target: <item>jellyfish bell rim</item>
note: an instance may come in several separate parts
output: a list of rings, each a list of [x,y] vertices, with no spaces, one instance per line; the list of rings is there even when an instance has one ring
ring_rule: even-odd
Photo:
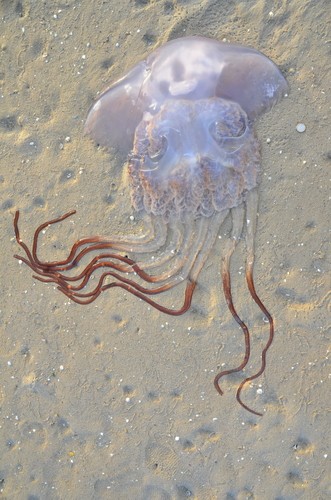
[[[119,114],[124,118],[123,122],[130,118],[134,124],[138,124],[141,119],[143,111],[139,104],[139,94],[145,75],[146,64],[144,60],[136,65],[125,75],[103,91],[91,105],[87,114],[84,126],[84,135],[87,135],[97,144],[107,149],[113,147],[123,153],[127,154],[132,147],[133,135],[132,127],[120,125],[117,127],[113,127],[113,121],[110,121],[109,110],[111,106],[113,115]]]
[[[199,36],[188,36],[174,39],[157,48],[142,61],[135,65],[128,73],[105,90],[91,106],[86,119],[84,130],[85,135],[89,135],[97,144],[106,148],[114,148],[122,153],[128,154],[132,148],[136,128],[142,119],[145,112],[152,109],[156,114],[164,102],[169,99],[182,99],[195,100],[203,98],[219,97],[238,103],[246,113],[251,122],[255,121],[258,117],[272,109],[289,90],[288,83],[275,63],[261,52],[253,48]]]

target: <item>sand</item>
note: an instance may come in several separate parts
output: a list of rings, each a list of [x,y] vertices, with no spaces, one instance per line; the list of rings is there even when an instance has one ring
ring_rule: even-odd
[[[330,263],[327,169],[330,165],[330,34],[326,33],[330,12],[328,1],[283,1],[151,0],[34,2],[2,0],[0,7],[1,18],[0,199],[1,216],[0,407],[0,497],[11,499],[183,499],[328,499],[331,494],[327,476],[329,445],[328,347]],[[22,239],[30,242],[37,225],[74,208],[78,214],[69,222],[46,234],[40,249],[44,257],[52,259],[77,238],[93,234],[138,234],[142,223],[132,219],[122,158],[97,149],[83,134],[83,124],[89,107],[98,93],[167,39],[196,34],[248,45],[263,52],[278,64],[290,84],[290,94],[256,124],[263,154],[263,174],[260,188],[260,215],[256,239],[256,288],[275,318],[276,332],[263,377],[244,390],[243,400],[265,414],[262,418],[246,412],[237,402],[234,394],[243,374],[223,379],[224,397],[217,395],[212,382],[216,371],[238,365],[243,353],[242,333],[232,319],[222,295],[219,270],[220,248],[216,246],[200,277],[191,310],[179,318],[165,316],[120,289],[105,293],[89,307],[74,304],[52,286],[33,280],[29,269],[11,257],[20,251],[13,234],[13,215],[19,208]],[[254,373],[268,328],[248,294],[243,275],[245,249],[242,243],[231,267],[236,307],[252,329],[253,357],[245,373]],[[169,303],[180,304],[183,291],[175,289]],[[307,127],[301,134],[295,129],[299,122]]]

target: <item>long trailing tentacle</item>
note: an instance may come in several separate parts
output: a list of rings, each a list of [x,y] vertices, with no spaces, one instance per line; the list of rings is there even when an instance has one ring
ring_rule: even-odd
[[[214,385],[219,394],[223,395],[223,391],[219,384],[220,379],[225,376],[241,371],[247,364],[250,356],[250,336],[248,328],[238,314],[236,310],[233,302],[231,289],[230,266],[232,256],[241,236],[243,227],[244,211],[243,206],[232,210],[232,227],[231,238],[226,241],[223,250],[221,269],[224,295],[229,309],[233,317],[240,327],[244,335],[245,345],[245,352],[243,360],[240,365],[234,368],[222,371],[215,376],[214,381]],[[255,412],[253,410],[247,409],[250,411]]]
[[[16,240],[26,254],[26,258],[15,254],[15,258],[20,259],[36,273],[35,278],[41,281],[56,283],[60,291],[78,304],[90,304],[104,291],[111,288],[119,287],[136,296],[163,313],[176,316],[185,313],[190,307],[198,276],[214,243],[220,228],[229,211],[221,212],[211,219],[200,218],[185,236],[179,232],[176,241],[184,241],[184,251],[175,258],[167,252],[145,267],[154,270],[174,260],[171,271],[166,270],[157,274],[149,274],[134,259],[107,250],[130,251],[143,254],[161,247],[167,241],[167,233],[159,220],[156,232],[156,242],[152,241],[153,237],[139,239],[138,242],[125,240],[110,241],[97,236],[78,240],[72,247],[67,258],[60,261],[44,262],[39,259],[37,253],[39,235],[46,227],[62,221],[73,215],[75,211],[68,212],[62,216],[42,224],[36,229],[33,240],[32,250],[21,240],[18,225],[19,213],[17,210],[14,220]],[[257,378],[264,372],[266,364],[266,354],[273,340],[274,328],[272,317],[256,293],[253,277],[254,249],[254,236],[256,224],[257,204],[257,194],[254,189],[247,198],[247,249],[246,278],[249,290],[253,299],[267,318],[269,323],[269,338],[262,352],[262,361],[260,370],[255,374],[243,380],[237,389],[236,400],[248,411],[259,416],[263,415],[248,407],[241,399],[241,391],[248,382]],[[219,382],[222,377],[240,371],[247,365],[250,355],[250,336],[248,328],[239,316],[234,306],[231,291],[230,266],[231,258],[242,233],[243,223],[243,209],[237,208],[231,212],[233,224],[231,238],[225,244],[222,259],[222,275],[224,295],[231,314],[243,331],[245,340],[245,352],[243,361],[238,367],[220,372],[214,379],[215,389],[223,395]],[[161,293],[172,288],[187,279],[184,302],[179,309],[168,308],[153,300],[149,296]],[[94,256],[89,264],[76,277],[64,274],[76,267],[86,255],[102,250],[100,254]],[[95,271],[104,270],[93,290],[89,292],[80,292],[88,283]],[[117,272],[128,274],[134,272],[142,281],[159,285],[151,289],[141,285],[132,279],[126,278]],[[117,281],[104,282],[109,277],[113,278]],[[171,240],[167,247],[172,248]],[[191,232],[191,238],[185,237]]]
[[[262,416],[263,414],[254,410],[249,407],[242,401],[241,396],[242,391],[245,385],[255,379],[262,375],[266,367],[266,358],[267,352],[272,343],[274,335],[274,324],[272,316],[260,299],[255,289],[253,276],[254,256],[254,237],[256,229],[258,201],[257,190],[255,189],[248,194],[246,202],[246,245],[247,249],[246,272],[246,279],[249,291],[253,299],[260,309],[268,319],[269,327],[269,336],[261,354],[261,366],[257,373],[245,378],[240,384],[236,393],[236,398],[240,405],[248,411],[258,416]],[[222,261],[222,267],[223,287],[226,300],[232,315],[240,326],[244,334],[245,340],[245,354],[242,363],[236,368],[220,372],[215,378],[214,382],[216,390],[221,394],[224,394],[219,385],[219,381],[223,376],[240,371],[247,365],[250,355],[250,334],[247,326],[241,319],[234,308],[231,291],[230,274],[229,270],[231,257],[237,243],[233,242],[228,244],[230,248],[225,251]],[[233,219],[232,241],[233,241],[234,231],[239,235],[240,228]],[[233,215],[234,216],[238,210],[237,208]]]
[[[175,264],[171,272],[167,272],[167,279],[165,279],[164,273],[147,280],[156,283],[163,283],[155,288],[147,288],[140,285],[133,280],[128,279],[113,272],[104,272],[93,292],[81,294],[76,292],[81,289],[83,285],[89,281],[91,275],[97,267],[104,268],[109,267],[107,262],[99,262],[90,268],[88,273],[85,272],[83,283],[76,287],[64,283],[68,280],[64,279],[59,288],[64,293],[70,297],[80,297],[79,300],[81,303],[82,298],[88,298],[88,304],[99,296],[99,292],[111,287],[104,284],[104,280],[108,275],[120,282],[130,286],[126,289],[132,293],[133,288],[139,293],[138,295],[141,299],[141,294],[152,295],[160,293],[170,289],[186,280],[196,283],[197,274],[194,279],[190,277],[189,274],[205,241],[209,225],[209,219],[201,218],[197,223],[196,231],[193,243],[191,242],[189,249],[188,256],[183,257],[179,260],[179,264]],[[168,312],[168,314],[174,314],[167,309],[162,307],[163,312]],[[115,286],[113,282],[110,286]]]
[[[114,282],[103,284],[103,279],[110,273],[104,273],[100,278],[99,283],[94,292],[87,294],[71,294],[67,289],[63,290],[59,287],[60,290],[72,300],[78,304],[85,305],[92,303],[102,292],[110,288],[119,287],[141,299],[156,309],[166,314],[174,316],[178,316],[183,314],[190,308],[194,291],[196,286],[196,282],[188,281],[186,286],[184,302],[182,307],[178,309],[169,308],[162,305],[145,295],[146,292],[142,292],[135,287],[133,287],[129,280],[125,280],[130,283],[124,282],[122,277],[121,282]],[[161,293],[166,289],[159,289],[155,291],[148,290],[150,294]]]
[[[181,279],[187,279],[188,283],[186,288],[184,305],[178,310],[170,309],[160,305],[144,295],[152,295],[161,293],[173,287],[174,283],[170,281],[154,289],[147,289],[134,282],[112,272],[106,272],[102,274],[96,287],[92,292],[84,294],[77,293],[71,294],[68,289],[60,290],[77,303],[84,304],[91,303],[99,296],[101,292],[107,289],[118,286],[126,290],[145,301],[160,311],[170,315],[178,315],[182,314],[188,310],[190,306],[192,297],[196,284],[198,276],[206,260],[218,234],[219,228],[229,211],[225,211],[215,217],[212,223],[207,219],[201,218],[198,224],[198,231],[195,239],[195,243],[190,250],[191,255],[183,269]],[[104,279],[108,276],[116,277],[117,281],[108,284],[104,284]]]
[[[200,219],[195,226],[189,225],[192,235],[187,240],[183,246],[183,251],[169,257],[174,259],[171,268],[166,270],[160,275],[150,275],[144,270],[131,258],[117,254],[101,252],[101,254],[94,256],[92,260],[81,273],[75,276],[71,276],[61,273],[63,267],[58,265],[58,261],[49,263],[41,262],[37,255],[37,250],[38,240],[41,229],[52,223],[61,221],[70,216],[72,212],[67,213],[63,216],[43,224],[37,228],[34,238],[34,243],[32,253],[20,238],[18,226],[18,219],[19,215],[17,211],[14,222],[16,238],[18,243],[24,250],[29,259],[16,255],[14,256],[21,260],[31,268],[38,274],[34,277],[43,282],[53,282],[59,284],[61,291],[67,290],[68,293],[73,293],[84,288],[88,282],[92,274],[98,269],[105,269],[110,268],[125,273],[130,272],[134,272],[142,279],[150,283],[158,283],[165,281],[164,291],[180,283],[186,279],[204,239],[208,228],[208,219]],[[84,255],[88,254],[93,251],[107,249],[112,246],[112,242],[108,241],[105,243],[99,243],[81,250],[76,256],[70,264],[68,261],[65,267],[65,272],[75,267]],[[82,280],[76,287],[70,283]],[[140,288],[132,279],[132,287]],[[169,262],[169,259],[161,259],[162,264]],[[160,260],[155,259],[155,267],[159,264]],[[125,265],[119,264],[118,260]],[[85,239],[86,244],[89,241]],[[185,232],[186,237],[189,235]]]
[[[208,220],[204,219],[199,219],[197,227],[197,233],[194,232],[194,237],[187,249],[189,250],[187,255],[183,255],[173,263],[170,271],[168,270],[162,273],[151,276],[142,270],[132,259],[130,263],[133,271],[136,271],[139,277],[150,283],[163,283],[162,287],[155,289],[147,289],[130,280],[132,286],[141,291],[146,290],[142,293],[158,293],[157,290],[165,291],[184,281],[187,277],[203,242],[208,228]],[[113,262],[104,261],[104,258],[113,258],[114,254],[102,254],[93,259],[79,276],[73,277],[65,277],[61,274],[61,278],[66,282],[79,280],[83,278],[82,282],[76,286],[69,285],[70,291],[75,292],[84,288],[93,273],[98,269],[109,268],[114,268]],[[125,282],[125,279],[116,274],[116,279]],[[109,276],[115,276],[114,274],[108,273]],[[116,269],[122,271],[124,269]],[[126,261],[129,261],[126,256]]]
[[[14,229],[17,242],[26,253],[27,259],[21,256],[15,254],[14,257],[20,260],[30,267],[34,272],[38,273],[37,279],[44,282],[56,282],[65,277],[59,272],[64,269],[67,271],[77,266],[83,255],[94,250],[107,249],[112,247],[110,242],[95,244],[83,250],[79,255],[74,258],[72,262],[69,262],[69,257],[64,261],[44,262],[40,261],[37,255],[37,247],[39,235],[42,229],[50,225],[64,220],[72,215],[75,211],[70,212],[56,219],[40,225],[36,230],[34,236],[32,253],[28,247],[21,239],[18,225],[19,215],[19,211],[16,211],[14,221]],[[154,282],[153,276],[150,276],[141,269],[135,261],[127,257],[117,254],[106,254],[108,257],[124,263],[129,266],[143,279],[147,281]],[[127,272],[127,267],[124,268],[120,265],[110,261],[107,266],[119,271]],[[85,275],[88,271],[90,266],[96,264],[98,260],[102,259],[105,253],[96,257],[85,269],[81,275]],[[96,238],[84,239],[85,243],[94,242]],[[76,280],[77,278],[66,277],[65,280]],[[63,262],[67,263],[65,268],[62,266]],[[45,279],[40,277],[45,275]],[[78,276],[79,279],[84,276]],[[71,250],[70,255],[73,253]]]
[[[193,222],[189,220],[187,224],[179,223],[176,221],[170,220],[168,223],[168,233],[165,245],[156,252],[152,249],[144,254],[140,253],[136,255],[133,251],[133,255],[138,265],[146,271],[158,268],[166,267],[169,261],[183,253],[183,251],[190,243],[190,237],[194,231]],[[131,272],[129,266],[127,272]]]
[[[148,251],[157,251],[164,243],[167,236],[166,227],[160,218],[155,218],[151,233],[143,237],[131,241],[122,239],[111,241],[99,236],[95,236],[81,239],[74,243],[67,258],[61,261],[48,262],[44,262],[39,259],[37,253],[38,240],[41,232],[47,227],[63,221],[76,213],[75,209],[63,215],[42,224],[35,231],[31,255],[36,266],[45,269],[51,269],[54,271],[59,271],[68,270],[77,265],[86,253],[103,248],[107,248],[125,252],[131,252],[134,244],[136,253],[144,253]],[[17,242],[20,240],[18,230],[19,210],[15,215],[14,224]]]
[[[207,260],[211,250],[214,245],[219,232],[219,230],[229,213],[229,210],[225,210],[215,214],[210,220],[208,224],[208,230],[204,238],[203,244],[200,249],[191,268],[189,275],[190,280],[196,281],[204,265]]]
[[[168,314],[175,315],[183,314],[190,306],[196,283],[193,279],[188,279],[183,306],[179,309],[168,308],[157,303],[144,295],[154,295],[167,290],[186,279],[204,240],[204,235],[207,231],[208,226],[206,220],[200,220],[199,225],[199,230],[196,237],[192,260],[179,280],[170,279],[161,286],[149,289],[140,285],[133,280],[124,277],[113,271],[104,272],[101,276],[97,285],[91,293],[79,293],[89,280],[93,272],[100,268],[110,268],[123,272],[127,272],[127,266],[131,266],[133,271],[144,280],[154,283],[159,281],[156,276],[151,276],[141,269],[136,262],[127,257],[116,254],[103,253],[95,257],[79,276],[74,277],[66,276],[60,272],[65,261],[66,270],[75,267],[83,252],[88,253],[94,250],[109,248],[113,242],[95,243],[96,238],[91,238],[92,245],[82,250],[74,257],[73,262],[69,262],[69,257],[64,261],[56,261],[49,263],[44,263],[37,258],[37,250],[39,234],[47,226],[61,221],[73,214],[72,211],[58,218],[40,225],[36,230],[34,236],[32,253],[25,243],[21,240],[18,226],[19,212],[15,213],[14,224],[16,240],[26,253],[27,258],[15,255],[16,258],[20,259],[38,274],[34,277],[44,282],[53,282],[58,285],[58,289],[74,301],[81,304],[88,304],[92,302],[104,291],[110,288],[119,287],[140,298],[159,310]],[[103,260],[109,258],[125,263],[124,270],[120,264]],[[82,278],[82,283],[74,288],[69,282],[78,280]],[[117,281],[104,284],[106,276],[114,277]],[[84,239],[84,244],[90,244],[90,239]],[[70,255],[74,255],[75,251],[71,250]]]
[[[239,386],[237,392],[237,400],[243,407],[250,411],[252,411],[241,401],[241,393],[245,385],[255,379],[261,376],[265,370],[266,366],[266,358],[267,352],[273,342],[274,334],[274,322],[272,316],[259,297],[255,289],[253,276],[254,258],[254,238],[256,227],[258,208],[258,199],[257,190],[255,189],[250,192],[246,202],[247,233],[246,234],[247,257],[246,266],[246,279],[249,291],[253,299],[268,320],[269,326],[269,334],[268,339],[261,353],[261,366],[257,373],[244,379]],[[253,412],[261,417],[262,413]]]

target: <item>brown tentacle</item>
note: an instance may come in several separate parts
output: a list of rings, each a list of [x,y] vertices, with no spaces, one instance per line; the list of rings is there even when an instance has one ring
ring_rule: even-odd
[[[78,248],[84,245],[99,244],[103,239],[97,236],[86,238],[81,239],[74,243],[71,249],[67,258],[61,261],[45,262],[40,261],[37,255],[37,249],[39,236],[42,230],[49,226],[63,221],[76,213],[76,210],[73,210],[63,215],[41,224],[36,230],[34,235],[33,242],[32,253],[33,259],[37,266],[43,269],[63,270],[67,270],[67,265],[70,265],[69,270],[76,265],[78,261],[75,261],[74,257]],[[18,223],[18,214],[15,218],[16,224]],[[92,247],[93,246],[89,246],[90,252]]]
[[[257,415],[262,416],[262,414],[251,410],[241,401],[241,392],[244,386],[248,383],[254,380],[262,375],[265,370],[266,366],[266,358],[267,352],[271,345],[273,341],[274,335],[274,324],[273,317],[264,305],[258,295],[255,289],[254,281],[253,276],[253,265],[248,265],[246,272],[246,277],[248,288],[253,299],[264,314],[267,318],[269,323],[269,335],[268,340],[261,354],[261,367],[259,371],[255,374],[243,380],[239,386],[237,392],[237,401],[249,411]]]
[[[66,276],[60,271],[68,271],[76,267],[83,257],[92,252],[114,248],[115,244],[97,236],[81,239],[73,244],[67,258],[60,261],[43,262],[38,257],[37,253],[39,236],[42,230],[50,225],[60,222],[77,212],[73,210],[57,218],[39,225],[34,234],[32,250],[21,240],[18,225],[19,211],[15,212],[14,223],[14,229],[17,242],[25,252],[26,258],[15,254],[14,257],[21,260],[36,273],[35,278],[43,282],[52,282],[57,284],[59,290],[76,303],[81,304],[91,304],[104,291],[111,288],[119,287],[136,296],[163,313],[175,316],[184,314],[190,307],[196,284],[195,280],[189,280],[186,287],[184,302],[181,308],[176,310],[168,308],[159,304],[147,296],[161,293],[173,287],[174,283],[169,282],[152,289],[146,288],[132,280],[121,275],[114,271],[123,273],[134,272],[143,280],[149,283],[157,283],[158,277],[149,274],[142,270],[136,262],[128,257],[113,253],[103,253],[96,255],[78,276]],[[250,355],[250,334],[248,328],[239,316],[234,306],[232,296],[229,263],[235,244],[232,249],[224,258],[222,264],[222,275],[224,295],[229,309],[233,317],[243,331],[245,340],[245,352],[243,361],[238,367],[220,372],[214,379],[215,388],[222,396],[223,392],[219,384],[220,379],[227,375],[241,371],[247,365]],[[266,355],[274,336],[274,327],[273,318],[260,299],[256,292],[253,277],[253,266],[252,261],[246,268],[246,279],[251,296],[258,306],[268,319],[269,325],[269,337],[261,355],[262,362],[260,370],[255,374],[244,379],[238,387],[236,397],[240,405],[248,411],[259,416],[263,415],[248,407],[241,399],[241,391],[247,383],[259,377],[264,371],[266,367]],[[115,270],[102,273],[96,286],[90,293],[79,293],[87,284],[95,270],[109,268]],[[115,278],[116,282],[103,283],[108,276]],[[76,287],[70,283],[81,281]]]
[[[217,374],[214,380],[214,385],[216,389],[221,396],[224,393],[219,384],[220,379],[225,376],[230,374],[239,372],[247,365],[250,355],[250,336],[249,331],[247,326],[241,319],[237,313],[233,303],[232,295],[231,290],[231,285],[230,274],[228,266],[224,265],[222,270],[222,274],[224,295],[229,309],[234,319],[238,323],[244,334],[245,344],[245,350],[244,359],[238,367],[231,369],[223,371]]]
[[[38,238],[41,231],[49,225],[59,222],[72,215],[76,211],[72,211],[60,217],[44,223],[37,227],[34,236],[32,253],[25,243],[21,240],[18,225],[19,215],[19,211],[16,211],[14,219],[14,229],[17,242],[26,253],[28,260],[21,256],[15,254],[14,257],[21,260],[35,272],[41,276],[54,277],[63,276],[58,271],[68,271],[75,267],[82,258],[88,253],[93,251],[112,248],[112,242],[107,242],[94,244],[99,237],[85,238],[84,240],[80,240],[74,244],[67,259],[61,261],[43,262],[38,258],[37,253]],[[157,281],[157,277],[150,275],[140,268],[138,264],[133,259],[117,254],[102,254],[95,256],[82,273],[77,277],[67,277],[64,279],[76,281],[80,280],[96,262],[105,258],[111,258],[122,262],[132,267],[132,271],[137,273],[142,279],[153,284]],[[79,244],[87,244],[93,242],[93,246],[83,249],[70,263],[70,258],[74,255]],[[128,272],[127,266],[122,266],[108,261],[106,267],[111,267],[119,271]],[[42,282],[50,282],[54,281],[53,279],[45,280],[38,278]],[[63,265],[65,263],[68,265]]]
[[[104,273],[100,278],[99,283],[94,291],[88,294],[72,294],[69,290],[58,287],[58,289],[76,303],[84,305],[92,303],[103,291],[115,287],[119,287],[141,299],[156,309],[168,315],[178,316],[183,314],[190,308],[194,291],[196,286],[196,282],[188,282],[186,288],[184,301],[183,305],[180,309],[176,310],[168,308],[159,304],[145,295],[137,289],[132,287],[130,283],[118,282],[114,282],[104,285],[102,284],[103,280],[109,273]],[[85,301],[78,297],[89,298]],[[154,293],[160,293],[164,290],[159,290]]]
[[[14,229],[17,242],[26,253],[27,258],[15,254],[14,257],[21,260],[35,272],[34,278],[44,282],[53,282],[58,285],[58,289],[76,303],[83,304],[90,304],[104,291],[110,288],[119,287],[143,300],[155,308],[167,314],[177,316],[185,313],[190,307],[194,290],[197,282],[191,280],[187,283],[183,307],[175,311],[159,304],[145,295],[152,295],[161,293],[171,288],[174,284],[168,283],[153,289],[149,289],[140,285],[134,281],[126,278],[114,272],[106,272],[101,275],[98,284],[92,292],[86,293],[76,293],[86,285],[92,275],[97,269],[108,267],[123,272],[128,273],[127,265],[131,266],[133,271],[146,281],[152,283],[157,282],[157,277],[151,276],[142,270],[134,260],[117,254],[102,254],[95,256],[82,272],[77,276],[72,277],[63,275],[60,271],[73,269],[85,254],[95,250],[106,249],[113,247],[111,242],[100,243],[101,239],[97,237],[88,238],[80,240],[74,244],[67,259],[61,261],[45,262],[40,261],[37,255],[38,239],[41,231],[48,226],[64,220],[72,215],[75,211],[68,212],[62,216],[42,224],[35,231],[33,242],[32,253],[21,239],[18,225],[19,211],[16,211],[14,219]],[[110,261],[104,261],[103,258],[111,258],[126,263],[125,267]],[[104,284],[104,280],[108,275],[115,278],[117,282]],[[75,256],[77,249],[84,244],[92,243],[92,245],[82,250]],[[73,281],[78,281],[82,279],[82,283],[76,287],[71,286],[68,282]]]
[[[81,284],[77,286],[73,286],[67,283],[68,278],[61,276],[55,278],[51,281],[58,283],[60,291],[67,290],[71,294],[78,296],[89,296],[94,294],[94,292],[89,292],[84,294],[76,293],[85,287],[94,271],[99,268],[112,267],[111,264],[113,263],[104,262],[99,263],[89,270],[85,276]],[[168,282],[161,286],[155,288],[149,289],[140,285],[133,280],[124,277],[115,272],[108,271],[102,274],[102,282],[108,276],[114,277],[116,280],[126,284],[144,294],[151,295],[158,294],[173,288],[174,283]],[[100,285],[100,287],[103,286],[100,282],[101,278],[100,277],[99,284],[95,289]]]

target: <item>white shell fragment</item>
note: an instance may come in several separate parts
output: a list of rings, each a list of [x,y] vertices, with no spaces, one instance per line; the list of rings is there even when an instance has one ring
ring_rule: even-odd
[[[301,133],[305,132],[306,128],[305,124],[303,123],[298,123],[296,127],[297,132]]]

